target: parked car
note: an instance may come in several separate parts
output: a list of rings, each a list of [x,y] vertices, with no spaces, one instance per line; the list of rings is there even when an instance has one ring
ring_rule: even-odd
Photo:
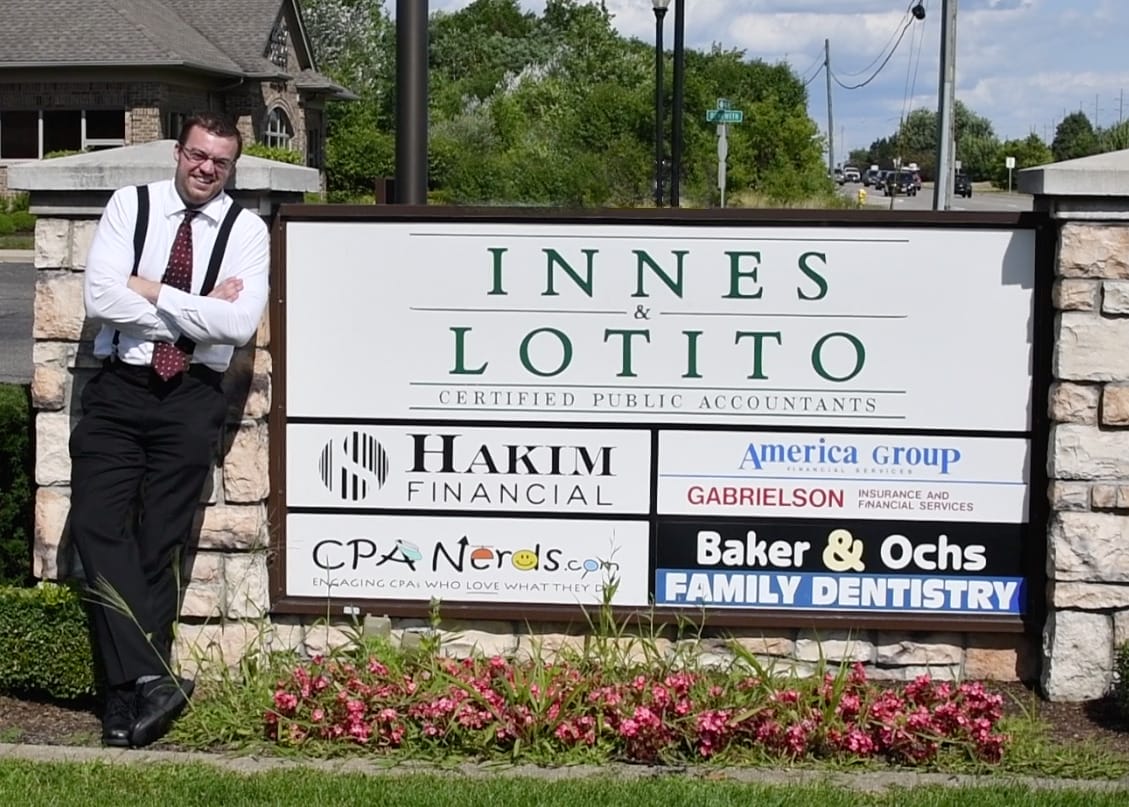
[[[885,184],[885,195],[899,195],[916,196],[917,192],[917,186],[914,180],[912,172],[907,171],[891,171],[887,173]]]
[[[955,178],[953,192],[958,195],[967,198],[971,197],[972,193],[972,187],[971,182],[967,174],[963,173],[956,173]]]
[[[842,170],[845,182],[859,182],[861,179],[861,174],[858,168],[852,165],[845,165]]]
[[[840,185],[844,185],[845,181],[843,170],[837,167],[834,170],[833,178],[836,183]]]
[[[878,169],[869,169],[863,174],[862,183],[867,187],[873,186],[878,187],[882,172]]]

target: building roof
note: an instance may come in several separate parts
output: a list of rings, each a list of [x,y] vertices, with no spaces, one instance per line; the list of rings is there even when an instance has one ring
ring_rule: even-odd
[[[69,0],[0,0],[0,68],[87,67],[177,67],[219,75],[259,79],[272,78],[283,80],[306,76],[297,86],[343,98],[352,95],[317,72],[295,0]],[[296,56],[288,70],[281,69],[267,58],[270,36],[278,18],[286,13]]]

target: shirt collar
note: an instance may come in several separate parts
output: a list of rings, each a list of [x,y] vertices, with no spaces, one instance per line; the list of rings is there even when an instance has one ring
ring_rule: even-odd
[[[197,209],[201,217],[214,224],[218,224],[222,219],[226,211],[230,199],[225,191],[221,191],[206,204]],[[166,218],[180,217],[187,208],[176,190],[172,180],[167,180],[165,197],[164,214]]]

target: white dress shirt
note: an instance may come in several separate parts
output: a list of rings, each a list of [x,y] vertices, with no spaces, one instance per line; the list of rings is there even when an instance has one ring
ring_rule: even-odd
[[[115,354],[123,361],[135,365],[151,365],[154,341],[174,342],[183,334],[197,343],[192,359],[222,373],[228,366],[235,346],[243,345],[255,335],[267,302],[269,285],[269,233],[262,219],[248,210],[240,214],[234,223],[215,285],[234,276],[244,281],[242,291],[234,302],[199,295],[222,220],[234,202],[223,192],[202,207],[191,223],[193,235],[193,273],[190,293],[163,284],[155,305],[127,287],[133,263],[133,237],[138,208],[136,187],[131,186],[116,190],[103,213],[89,251],[85,273],[84,296],[87,317],[103,324],[94,342],[94,355],[100,358],[112,356],[114,331],[121,332]],[[139,276],[159,283],[165,272],[172,244],[186,208],[171,180],[149,184],[150,210],[147,234],[138,269]]]

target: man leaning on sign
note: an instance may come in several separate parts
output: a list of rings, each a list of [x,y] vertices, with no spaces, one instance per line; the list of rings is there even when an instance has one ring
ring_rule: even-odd
[[[269,236],[261,218],[241,208],[223,191],[243,147],[239,131],[226,118],[206,112],[186,120],[174,149],[174,179],[115,191],[103,215],[90,249],[85,276],[86,316],[102,325],[93,350],[104,366],[82,391],[83,416],[71,436],[72,479],[71,531],[91,592],[91,616],[98,676],[106,689],[102,741],[108,746],[145,747],[161,737],[186,705],[194,684],[173,674],[169,661],[179,601],[178,565],[221,435],[227,407],[220,383],[235,348],[254,336],[268,298]]]

